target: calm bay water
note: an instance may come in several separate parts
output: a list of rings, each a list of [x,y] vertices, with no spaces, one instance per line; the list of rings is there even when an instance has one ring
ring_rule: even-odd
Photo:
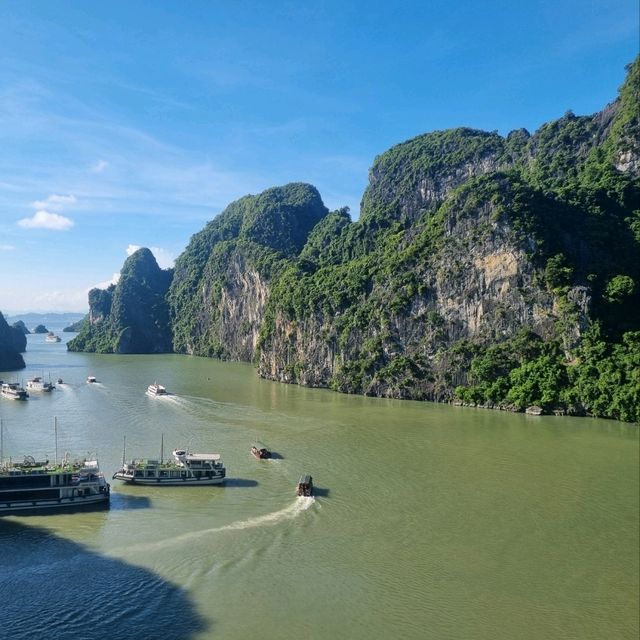
[[[183,356],[106,356],[67,353],[64,342],[73,334],[63,334],[62,344],[46,344],[43,336],[29,336],[26,371],[0,374],[8,381],[39,375],[66,382],[52,394],[32,395],[26,404],[0,399],[5,456],[54,455],[54,415],[58,423],[58,450],[81,454],[95,450],[108,477],[119,467],[125,434],[128,457],[157,457],[163,433],[166,453],[176,447],[221,452],[229,476],[225,487],[179,488],[128,487],[112,480],[112,508],[99,512],[0,519],[0,637],[110,638],[241,639],[337,638],[536,639],[637,638],[639,613],[638,426],[605,421],[517,415],[431,404],[354,397],[260,380],[251,366]],[[319,493],[314,500],[294,497],[295,482],[302,472],[312,474]],[[248,452],[254,439],[266,444],[280,457],[258,462]],[[156,379],[175,396],[149,399],[143,391]],[[84,382],[90,373],[100,382],[92,386]]]

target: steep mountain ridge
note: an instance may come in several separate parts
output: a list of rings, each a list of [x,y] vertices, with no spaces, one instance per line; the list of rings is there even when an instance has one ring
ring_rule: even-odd
[[[195,236],[178,260],[167,297],[174,351],[256,362],[259,374],[267,378],[348,392],[402,398],[446,400],[519,409],[535,403],[547,411],[596,414],[637,421],[640,413],[640,314],[640,147],[637,103],[640,62],[633,62],[618,99],[593,116],[577,116],[569,112],[531,134],[521,128],[506,136],[464,128],[424,134],[395,146],[374,160],[358,221],[352,222],[346,209],[329,213],[314,186],[296,183],[237,200]],[[92,313],[97,318],[127,316],[125,301],[114,315],[115,289],[111,303],[108,294],[93,293]]]

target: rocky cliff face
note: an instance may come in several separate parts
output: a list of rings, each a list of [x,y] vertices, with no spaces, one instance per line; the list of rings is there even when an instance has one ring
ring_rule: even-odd
[[[169,319],[164,312],[162,285],[142,295],[155,270],[146,258],[110,292],[91,292],[91,336],[81,344],[95,349],[105,334],[113,352],[168,350],[165,326],[170,326],[174,351],[257,362],[259,374],[271,379],[350,392],[401,398],[449,400],[470,395],[455,388],[473,388],[474,402],[508,402],[521,409],[533,398],[548,408],[586,406],[594,369],[573,366],[599,352],[602,363],[607,350],[626,363],[634,361],[636,344],[640,350],[640,263],[640,154],[638,110],[639,61],[635,61],[617,100],[592,117],[568,113],[531,134],[522,128],[504,136],[465,128],[429,133],[393,147],[374,161],[359,220],[352,222],[346,209],[329,213],[314,186],[295,183],[236,200],[194,237],[178,260],[167,296]],[[612,416],[635,416],[630,397],[610,401]],[[142,338],[136,331],[159,317],[160,333]],[[595,326],[610,342],[608,347],[594,347]],[[582,348],[587,333],[590,353]]]
[[[628,80],[620,99],[595,116],[579,117],[569,113],[531,135],[520,129],[507,137],[466,129],[427,134],[392,148],[374,161],[360,219],[324,245],[331,264],[316,257],[315,266],[293,266],[272,291],[259,353],[259,372],[266,378],[315,386],[328,386],[342,391],[407,398],[453,399],[455,386],[469,383],[469,352],[514,338],[525,329],[545,341],[557,341],[570,361],[586,329],[599,318],[613,334],[639,325],[625,325],[624,316],[607,304],[602,295],[619,272],[638,282],[638,237],[632,212],[638,205],[637,136],[637,119],[629,116]],[[626,304],[638,304],[637,288]],[[360,242],[366,235],[374,242]]]
[[[131,255],[124,263],[118,284],[105,290],[95,289],[89,292],[89,321],[82,326],[78,335],[67,344],[70,351],[94,351],[104,353],[164,353],[172,351],[169,318],[169,309],[166,299],[172,273],[160,269],[151,251],[143,248]]]
[[[7,371],[17,370],[26,367],[21,353],[26,350],[26,337],[24,331],[19,328],[9,326],[1,312],[0,315],[0,370]]]
[[[200,233],[194,236],[186,250],[177,261],[169,298],[171,306],[175,351],[249,361],[254,357],[269,291],[269,284],[287,260],[293,259],[302,249],[310,232],[328,213],[316,189],[310,185],[294,183],[270,189],[256,196],[247,196],[231,204]]]

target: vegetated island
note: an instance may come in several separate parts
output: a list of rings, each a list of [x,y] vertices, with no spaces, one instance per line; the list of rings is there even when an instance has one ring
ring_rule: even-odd
[[[296,182],[236,200],[194,236],[172,270],[160,270],[150,250],[141,249],[126,260],[118,285],[89,292],[90,312],[68,349],[106,353],[181,353],[254,362],[261,377],[371,396],[442,401],[518,410],[537,405],[542,413],[602,416],[631,422],[640,420],[640,132],[639,115],[640,60],[633,61],[617,99],[595,115],[577,116],[570,112],[530,134],[522,128],[506,135],[464,128],[427,133],[395,146],[374,160],[358,221],[352,221],[347,208],[329,212],[314,186]]]
[[[3,314],[0,311],[0,370],[7,371],[11,371],[21,369],[25,367],[25,363],[21,354],[26,350],[27,339],[24,331],[20,328],[13,327],[8,324]]]

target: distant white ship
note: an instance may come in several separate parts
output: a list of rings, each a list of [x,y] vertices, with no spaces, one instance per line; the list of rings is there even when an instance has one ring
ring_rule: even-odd
[[[148,386],[146,394],[153,396],[157,396],[168,395],[168,393],[165,387],[156,382]]]
[[[14,383],[8,383],[2,382],[0,388],[0,396],[10,399],[19,400],[25,400],[28,398],[28,394],[26,390],[20,386],[20,384],[16,382]]]
[[[45,340],[45,342],[54,343],[56,343],[61,342],[61,338],[53,333],[54,332],[50,332],[46,335]]]
[[[40,377],[34,377],[27,380],[27,389],[32,391],[47,392],[51,392],[56,387],[50,382],[46,382]]]

